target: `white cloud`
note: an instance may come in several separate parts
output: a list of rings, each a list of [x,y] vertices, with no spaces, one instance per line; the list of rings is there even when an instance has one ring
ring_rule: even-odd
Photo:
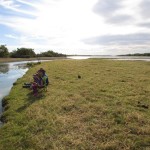
[[[0,5],[6,8],[10,8],[14,9],[18,7],[19,7],[19,5],[14,3],[14,1],[12,0],[0,0]]]
[[[150,32],[149,34],[143,33],[135,33],[137,34],[133,34],[119,35],[121,34],[117,35],[107,35],[103,36],[95,37],[89,39],[83,40],[85,43],[94,45],[96,44],[101,45],[99,44],[104,45],[132,45],[145,44],[147,44],[145,43],[150,44]]]
[[[15,36],[10,34],[6,34],[5,37],[13,39],[17,39],[19,38]]]
[[[10,26],[16,31],[17,31],[23,34],[22,35],[20,39],[20,44],[25,46],[26,45],[31,45],[33,46],[39,43],[33,42],[33,38],[35,40],[34,41],[38,38],[42,37],[45,41],[46,44],[52,47],[57,47],[62,48],[60,47],[73,48],[71,47],[78,48],[83,47],[84,43],[83,44],[80,40],[85,37],[97,34],[98,35],[97,29],[99,26],[101,21],[97,21],[96,18],[97,17],[91,10],[93,6],[93,0],[88,0],[90,1],[83,0],[81,3],[79,0],[75,1],[65,0],[63,0],[58,2],[50,1],[49,2],[45,1],[40,5],[39,5],[35,8],[38,9],[38,13],[36,13],[37,17],[33,19],[31,18],[10,17],[4,18],[1,19],[3,23],[4,24]],[[91,30],[92,29],[90,28],[94,26],[96,27]],[[33,13],[35,12],[31,12],[29,13]]]
[[[146,19],[150,17],[150,0],[143,0],[142,2],[141,0],[140,7],[140,11],[143,18],[144,16],[144,19]]]
[[[16,3],[12,0],[0,0],[0,6],[2,6],[7,9],[12,11],[25,14],[29,15],[36,16],[36,13],[30,12],[25,10],[19,9],[20,5],[18,4],[14,4]]]
[[[31,6],[35,8],[37,8],[38,7],[38,3],[35,3],[23,0],[16,0],[17,2]]]

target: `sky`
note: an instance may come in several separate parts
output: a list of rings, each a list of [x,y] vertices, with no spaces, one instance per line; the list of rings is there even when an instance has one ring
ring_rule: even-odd
[[[54,50],[56,52],[67,54],[96,55],[114,55],[138,53],[150,53],[150,0],[0,0],[0,45],[6,44],[10,52],[11,51],[23,47],[29,48],[33,48],[36,53],[40,53],[44,51],[50,50]]]

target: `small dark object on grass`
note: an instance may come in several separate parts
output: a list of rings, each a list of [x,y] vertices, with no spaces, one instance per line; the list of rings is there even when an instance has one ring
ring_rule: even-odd
[[[24,88],[30,88],[32,86],[26,85],[21,86]]]
[[[81,79],[81,77],[82,76],[78,75],[78,79]]]
[[[23,83],[25,84],[21,87],[26,88],[30,88],[31,87],[31,83]]]
[[[137,107],[144,107],[142,108],[148,109],[150,107],[148,105],[142,104],[140,104],[142,103],[138,101],[138,103]]]
[[[148,105],[142,105],[140,106],[146,109],[150,108],[149,107]]]

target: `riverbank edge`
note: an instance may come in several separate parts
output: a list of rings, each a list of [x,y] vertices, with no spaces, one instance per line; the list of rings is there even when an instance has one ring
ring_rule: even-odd
[[[67,57],[38,57],[34,58],[0,58],[0,63],[4,63],[13,62],[28,61],[32,61],[36,60],[40,61],[41,60],[56,60],[63,59],[67,59]]]
[[[3,124],[6,123],[6,118],[3,114],[3,112],[7,110],[8,108],[8,101],[6,97],[8,96],[5,96],[2,100],[2,113],[0,117],[0,120]]]
[[[9,108],[9,104],[7,96],[8,98],[10,94],[7,95],[2,98],[2,112],[0,116],[0,120],[2,123],[3,124],[7,122],[6,116],[3,115],[5,111],[7,111]],[[21,79],[23,76],[20,78],[18,78],[13,84],[13,85],[10,91],[10,93],[13,87],[14,89],[14,87],[16,84],[18,80],[19,79]]]

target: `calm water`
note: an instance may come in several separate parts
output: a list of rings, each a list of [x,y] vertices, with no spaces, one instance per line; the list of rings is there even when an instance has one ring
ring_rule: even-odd
[[[103,55],[99,56],[69,56],[66,58],[75,59],[83,59],[96,58],[107,59],[122,60],[130,60],[134,61],[135,60],[150,61],[150,57],[142,56],[138,57],[140,56],[106,56],[108,55],[104,56],[106,55]]]

